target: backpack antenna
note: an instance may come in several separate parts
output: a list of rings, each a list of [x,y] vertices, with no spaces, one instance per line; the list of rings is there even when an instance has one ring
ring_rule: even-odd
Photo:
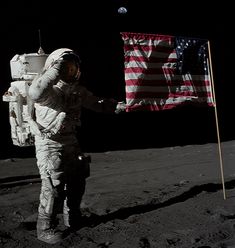
[[[45,54],[44,50],[42,49],[41,42],[41,32],[39,28],[38,32],[39,38],[39,47],[38,54]]]

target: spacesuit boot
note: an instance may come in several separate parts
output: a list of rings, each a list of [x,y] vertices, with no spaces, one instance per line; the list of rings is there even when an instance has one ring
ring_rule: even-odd
[[[57,230],[53,227],[53,225],[50,220],[38,218],[37,223],[37,238],[42,241],[49,244],[54,244],[59,242],[62,241],[63,237],[63,233],[61,231]]]
[[[46,179],[42,179],[42,184],[40,198],[39,211],[37,223],[37,238],[42,241],[50,244],[54,244],[61,241],[63,238],[62,232],[58,230],[56,230],[56,227],[58,223],[56,219],[56,216],[60,209],[60,207],[63,203],[62,192],[60,189],[62,187],[56,187],[52,186],[52,182],[50,178]],[[60,195],[58,192],[60,192],[61,191]]]

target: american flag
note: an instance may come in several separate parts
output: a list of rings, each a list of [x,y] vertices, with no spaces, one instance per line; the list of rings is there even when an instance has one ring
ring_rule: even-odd
[[[123,32],[121,36],[124,43],[124,66],[127,112],[139,110],[158,111],[160,110],[171,109],[179,105],[189,103],[205,103],[210,106],[214,106],[210,73],[210,65],[208,55],[208,40],[185,37],[178,37],[167,35],[132,33]]]

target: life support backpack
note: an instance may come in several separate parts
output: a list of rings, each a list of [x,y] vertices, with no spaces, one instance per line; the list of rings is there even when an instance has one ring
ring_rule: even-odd
[[[8,102],[9,104],[9,119],[11,130],[11,136],[13,144],[21,147],[30,146],[34,146],[34,136],[39,130],[37,124],[34,119],[34,104],[28,95],[28,90],[31,83],[37,74],[40,73],[44,65],[48,55],[44,53],[41,47],[37,53],[32,53],[20,55],[16,54],[10,61],[11,76],[13,80],[10,84],[10,86],[7,91],[2,97],[3,101]]]

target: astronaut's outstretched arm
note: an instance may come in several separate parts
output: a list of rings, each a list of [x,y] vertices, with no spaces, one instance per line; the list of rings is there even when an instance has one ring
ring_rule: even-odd
[[[40,74],[36,76],[29,88],[29,95],[31,99],[35,102],[39,102],[40,103],[45,101],[49,98],[53,97],[54,93],[55,95],[55,89],[54,91],[53,87],[60,79],[61,69],[63,65],[63,60],[57,60],[50,68],[44,71]]]
[[[110,98],[101,98],[94,95],[89,91],[84,88],[83,89],[83,106],[96,112],[111,113],[119,113],[125,111],[126,106],[124,102],[119,102],[114,99]]]

